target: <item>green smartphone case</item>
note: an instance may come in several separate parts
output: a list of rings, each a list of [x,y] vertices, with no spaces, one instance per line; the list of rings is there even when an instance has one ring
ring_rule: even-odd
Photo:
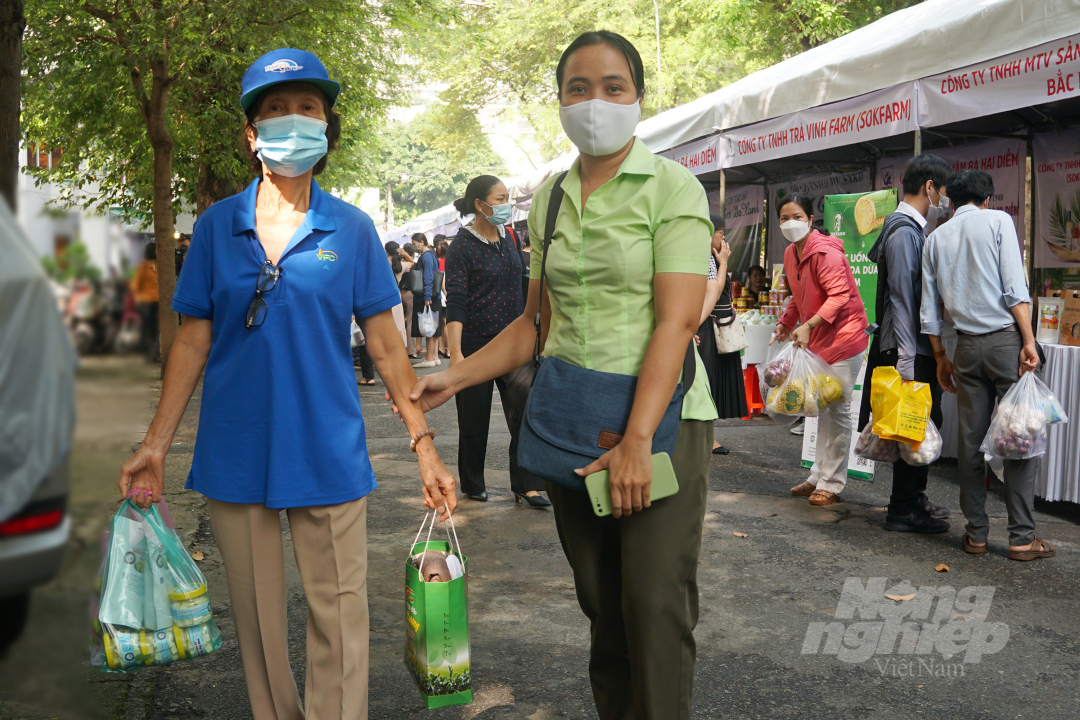
[[[657,453],[652,456],[652,482],[650,492],[650,501],[656,501],[678,493],[679,488],[670,456],[666,453]],[[585,482],[591,505],[596,515],[600,517],[604,517],[612,514],[612,506],[609,485],[609,470],[603,470],[586,476]]]

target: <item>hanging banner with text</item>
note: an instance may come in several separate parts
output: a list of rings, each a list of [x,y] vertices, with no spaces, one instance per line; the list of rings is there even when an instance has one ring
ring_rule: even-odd
[[[864,193],[826,196],[824,200],[824,216],[827,230],[843,242],[845,256],[850,264],[870,324],[876,323],[877,264],[867,259],[867,254],[879,237],[885,218],[896,209],[898,203],[896,189],[885,189]]]
[[[931,127],[1080,96],[1080,34],[947,73],[919,80],[919,105],[918,122],[921,127]]]
[[[715,135],[696,141],[692,142],[670,150],[664,151],[658,154],[680,163],[694,174],[699,175],[719,170],[718,152],[720,135]]]
[[[768,185],[768,196],[769,200],[767,234],[767,263],[770,265],[782,263],[784,252],[788,244],[780,230],[776,210],[777,205],[786,197],[798,193],[808,195],[814,202],[814,226],[819,229],[825,227],[824,197],[829,194],[846,194],[870,191],[871,174],[867,170],[848,173],[826,173],[798,176],[786,182]]]
[[[1001,138],[930,150],[926,153],[937,155],[950,164],[955,172],[972,169],[982,170],[991,175],[996,193],[990,197],[989,208],[1006,212],[1013,220],[1023,254],[1024,220],[1024,196],[1027,148],[1024,139]],[[901,183],[904,168],[912,155],[878,159],[875,189],[897,188],[899,199],[903,198]],[[926,228],[927,235],[947,220],[951,214],[939,221],[931,221]]]
[[[833,104],[801,111],[753,125],[724,132],[720,137],[720,165],[725,168],[733,167],[868,141],[913,131],[916,127],[915,110],[915,82],[910,82]]]
[[[1035,215],[1035,266],[1041,268],[1080,268],[1080,128],[1066,131],[1035,134],[1033,139],[1035,200],[1033,211]]]
[[[726,188],[726,201],[724,205],[725,229],[725,239],[732,250],[728,262],[728,271],[734,279],[743,282],[751,267],[759,263],[762,244],[762,222],[764,211],[765,189],[763,185],[735,185]],[[711,213],[720,215],[719,190],[707,193]]]

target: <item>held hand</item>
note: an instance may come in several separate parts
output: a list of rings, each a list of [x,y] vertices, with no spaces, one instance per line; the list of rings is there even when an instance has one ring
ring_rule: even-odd
[[[413,387],[410,393],[410,399],[420,404],[421,411],[425,413],[444,404],[453,397],[456,391],[450,378],[448,370],[421,377]],[[395,414],[400,414],[398,406],[394,403],[389,391],[384,394],[385,400],[391,403],[391,408]]]
[[[1038,352],[1035,343],[1031,342],[1032,343],[1023,345],[1020,355],[1019,375],[1021,376],[1027,372],[1031,372],[1037,369],[1039,361]]]
[[[943,355],[937,359],[937,379],[942,388],[954,395],[956,392],[953,365],[947,356]]]
[[[427,301],[425,301],[425,307],[430,307],[431,305],[431,301],[429,300]]]
[[[429,438],[423,438],[418,448],[418,456],[422,479],[424,484],[424,506],[439,512],[441,521],[445,521],[457,508],[456,488],[457,484],[455,479],[442,461]]]
[[[650,495],[652,477],[651,438],[646,441],[634,441],[626,439],[585,468],[575,471],[579,476],[583,477],[604,469],[609,470],[609,484],[614,518],[620,518],[642,510],[651,506]]]
[[[811,328],[807,323],[803,323],[790,335],[793,343],[796,347],[805,348],[808,346],[811,333]]]
[[[133,502],[145,510],[162,499],[164,480],[164,454],[153,450],[144,443],[121,468],[118,487],[122,497],[131,497]]]
[[[770,341],[770,346],[776,342],[783,342],[787,340],[790,334],[790,330],[785,324],[777,324],[773,337]]]

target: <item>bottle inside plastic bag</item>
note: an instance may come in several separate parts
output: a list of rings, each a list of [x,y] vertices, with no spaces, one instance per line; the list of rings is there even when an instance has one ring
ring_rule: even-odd
[[[143,511],[126,499],[115,514],[108,533],[100,577],[95,584],[99,591],[92,625],[91,642],[91,662],[105,672],[129,671],[140,667],[169,664],[213,653],[222,647],[221,636],[213,617],[205,578],[172,528],[163,520],[156,507]]]

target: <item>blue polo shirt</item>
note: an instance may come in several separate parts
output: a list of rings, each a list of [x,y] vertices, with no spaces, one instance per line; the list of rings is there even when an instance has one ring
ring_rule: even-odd
[[[263,325],[245,329],[245,314],[255,292],[258,275],[267,257],[254,229],[258,178],[243,192],[212,205],[198,220],[171,305],[178,313],[213,320],[212,343],[205,372],[198,432],[192,466],[185,486],[218,501],[263,504],[273,509],[344,503],[364,496],[377,485],[367,453],[365,431],[347,330],[353,314],[359,321],[400,304],[400,293],[371,218],[361,210],[324,192],[312,181],[309,211],[279,260],[280,276],[276,286],[263,296],[268,306]]]

